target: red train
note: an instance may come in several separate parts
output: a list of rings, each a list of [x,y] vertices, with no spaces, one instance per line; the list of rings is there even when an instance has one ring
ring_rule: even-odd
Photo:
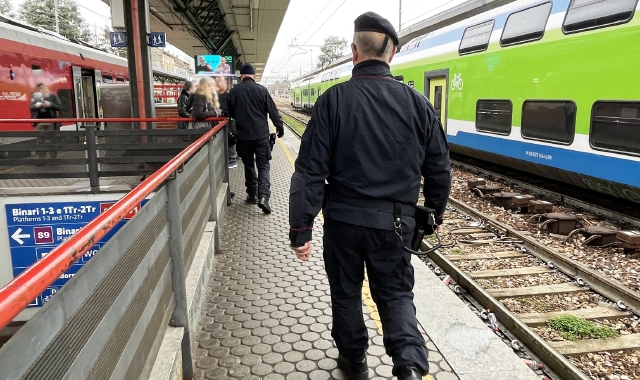
[[[127,83],[129,79],[127,60],[91,47],[74,43],[55,33],[19,22],[13,19],[0,15],[0,118],[6,119],[15,118],[30,118],[29,102],[37,84],[42,83],[48,86],[61,100],[63,107],[59,117],[70,118],[93,118],[102,117],[100,106],[100,86],[105,83]],[[29,131],[34,129],[31,124],[0,124],[0,131]],[[62,129],[76,129],[75,125],[62,126]],[[0,135],[0,143],[7,143],[4,138]],[[175,80],[178,76],[170,76]]]

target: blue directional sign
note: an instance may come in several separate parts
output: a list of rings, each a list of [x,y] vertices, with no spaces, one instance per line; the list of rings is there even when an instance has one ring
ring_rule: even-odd
[[[149,35],[149,46],[154,48],[158,48],[165,47],[166,45],[166,33],[164,32],[151,32]]]
[[[122,48],[127,47],[126,33],[122,32],[110,32],[110,46],[113,48]]]
[[[87,202],[69,202],[10,204],[5,205],[10,244],[10,250],[14,277],[19,274],[38,260],[46,256],[51,250],[74,234],[90,221],[113,205],[116,201],[89,201]],[[86,253],[28,307],[39,307],[45,303],[71,278],[75,275],[82,266],[98,253],[100,249],[127,221],[135,215],[146,202],[146,200],[129,214],[102,239]]]

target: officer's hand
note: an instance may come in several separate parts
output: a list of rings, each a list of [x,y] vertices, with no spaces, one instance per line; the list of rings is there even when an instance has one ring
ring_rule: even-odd
[[[284,135],[284,128],[280,129],[277,132],[277,136],[278,138],[282,138]]]
[[[48,108],[51,107],[51,103],[47,101],[45,101],[43,105],[44,108]]]
[[[296,254],[297,258],[303,261],[308,261],[312,250],[312,246],[311,241],[309,241],[304,245],[300,247],[292,247],[292,248]]]

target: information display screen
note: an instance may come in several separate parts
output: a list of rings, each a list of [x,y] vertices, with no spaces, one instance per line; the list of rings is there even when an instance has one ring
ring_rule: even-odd
[[[195,74],[198,75],[223,76],[235,76],[234,72],[232,72],[232,56],[208,55],[197,55],[195,58]]]

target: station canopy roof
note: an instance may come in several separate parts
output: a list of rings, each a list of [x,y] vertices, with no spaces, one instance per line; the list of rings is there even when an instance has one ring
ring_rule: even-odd
[[[150,17],[151,31],[167,32],[167,41],[189,55],[215,54],[233,56],[236,63],[252,63],[256,69],[256,81],[260,80],[262,74],[290,0],[148,0]],[[102,0],[108,4],[112,0]]]

